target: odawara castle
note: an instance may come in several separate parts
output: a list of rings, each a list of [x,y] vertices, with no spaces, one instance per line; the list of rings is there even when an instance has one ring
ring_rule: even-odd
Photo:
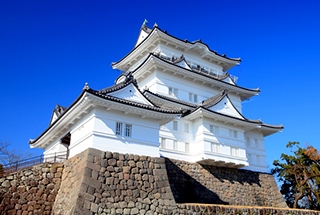
[[[105,151],[143,155],[155,157],[164,157],[207,165],[232,168],[240,168],[253,171],[267,172],[264,138],[282,130],[284,126],[267,124],[259,120],[246,118],[242,113],[242,102],[260,93],[259,88],[253,89],[237,85],[237,77],[232,75],[232,68],[241,62],[240,58],[231,58],[211,50],[208,45],[200,40],[194,41],[182,40],[161,30],[156,23],[151,30],[144,22],[141,28],[138,38],[133,49],[117,62],[111,64],[113,68],[123,72],[116,80],[114,85],[101,89],[94,89],[87,83],[78,96],[70,106],[66,108],[58,105],[54,108],[49,127],[35,139],[29,141],[30,146],[44,149],[44,156],[55,153],[68,151],[68,159],[89,148],[93,148]]]

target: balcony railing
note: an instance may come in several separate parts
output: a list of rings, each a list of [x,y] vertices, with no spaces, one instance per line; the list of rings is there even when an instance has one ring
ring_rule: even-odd
[[[50,154],[42,155],[26,159],[3,165],[3,171],[0,172],[0,177],[3,175],[11,173],[16,171],[22,169],[39,164],[44,163],[49,163],[62,162],[68,159],[68,151],[63,151],[65,152],[59,152]]]

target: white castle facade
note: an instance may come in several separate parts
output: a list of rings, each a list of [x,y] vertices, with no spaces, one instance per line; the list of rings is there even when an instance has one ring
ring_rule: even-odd
[[[133,50],[118,62],[112,64],[113,68],[123,71],[122,75],[118,77],[113,86],[100,90],[93,90],[86,84],[78,98],[67,108],[57,105],[53,112],[50,125],[39,137],[29,142],[30,146],[45,149],[44,156],[68,150],[68,156],[72,157],[88,148],[95,148],[106,151],[153,156],[160,156],[204,164],[235,168],[240,168],[262,172],[267,172],[264,137],[283,130],[282,125],[269,125],[257,120],[251,120],[243,117],[241,103],[251,97],[259,94],[260,90],[241,87],[236,84],[236,78],[228,73],[229,69],[239,64],[241,60],[227,57],[209,49],[201,40],[192,42],[179,39],[162,30],[156,24],[152,29],[143,24],[137,41]]]

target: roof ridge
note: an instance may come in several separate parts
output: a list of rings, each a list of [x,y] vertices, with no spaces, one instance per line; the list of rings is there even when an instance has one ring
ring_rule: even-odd
[[[202,101],[201,105],[207,108],[208,108],[213,106],[220,102],[227,94],[225,90],[222,90],[221,92],[203,101]]]
[[[149,93],[153,95],[167,100],[170,101],[184,105],[195,108],[198,106],[181,100],[180,100],[172,98],[166,96],[151,92],[151,91],[147,89],[143,91],[143,95],[145,93]]]

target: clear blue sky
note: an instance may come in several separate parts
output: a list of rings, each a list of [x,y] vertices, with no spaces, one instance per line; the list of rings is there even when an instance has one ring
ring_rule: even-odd
[[[261,93],[250,101],[243,104],[243,115],[251,119],[261,118],[264,123],[285,125],[284,132],[267,137],[265,141],[268,166],[275,159],[279,158],[281,153],[290,151],[284,147],[290,141],[298,141],[311,144],[319,149],[319,133],[320,71],[320,39],[320,1],[181,1],[123,1],[63,1],[23,0],[7,1],[1,0],[0,5],[0,78],[1,91],[0,98],[0,140],[12,142],[12,148],[29,149],[28,139],[37,137],[47,128],[53,109],[57,103],[67,108],[81,92],[86,81],[92,89],[101,89],[113,84],[115,79],[121,73],[112,69],[110,64],[119,60],[131,50],[136,42],[141,24],[147,19],[151,28],[156,21],[160,28],[177,37],[191,41],[201,39],[212,49],[233,58],[241,57],[242,64],[228,71],[239,78],[238,85],[250,88],[260,87]],[[32,150],[36,155],[42,150]]]

